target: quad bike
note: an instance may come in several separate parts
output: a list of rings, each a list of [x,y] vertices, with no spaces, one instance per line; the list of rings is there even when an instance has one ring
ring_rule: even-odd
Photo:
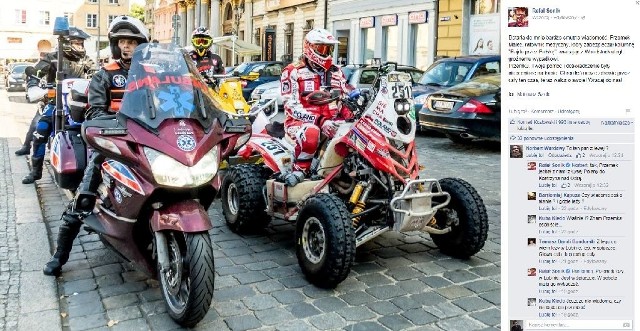
[[[485,205],[476,190],[467,182],[458,178],[420,179],[415,142],[416,119],[411,115],[412,105],[410,75],[395,70],[395,63],[381,66],[371,90],[354,100],[332,97],[316,103],[344,102],[354,113],[354,119],[341,124],[333,138],[324,139],[313,163],[310,178],[292,187],[287,187],[277,175],[291,168],[293,146],[289,140],[264,134],[254,134],[238,154],[246,158],[258,154],[264,160],[263,164],[240,164],[229,169],[222,182],[221,197],[224,217],[229,228],[236,232],[252,231],[265,227],[273,217],[296,222],[295,241],[296,253],[300,267],[309,281],[319,287],[333,288],[346,278],[354,261],[356,248],[389,230],[401,232],[420,231],[429,233],[435,244],[445,253],[455,257],[466,258],[475,254],[483,247],[487,237],[488,221]],[[310,95],[307,100],[323,100],[316,96]]]

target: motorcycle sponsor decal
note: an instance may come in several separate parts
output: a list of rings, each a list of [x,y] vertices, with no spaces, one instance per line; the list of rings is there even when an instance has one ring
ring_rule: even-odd
[[[125,76],[121,75],[114,75],[112,80],[113,82],[113,86],[119,88],[121,88],[125,86],[127,80]]]
[[[182,93],[180,88],[176,86],[169,86],[166,90],[160,91],[157,95],[161,102],[159,106],[160,110],[167,112],[172,111],[176,117],[185,117],[192,112],[195,108],[193,100],[193,94],[189,92]]]
[[[145,195],[140,184],[128,167],[121,163],[114,160],[106,160],[102,165],[103,170],[109,175],[115,179],[126,187],[142,195]]]
[[[317,116],[310,113],[307,113],[296,109],[296,110],[293,111],[293,117],[299,120],[306,122],[315,123]]]
[[[304,91],[307,92],[311,92],[315,90],[315,85],[313,81],[304,81]]]
[[[115,188],[120,192],[123,197],[128,198],[132,196],[132,193],[128,192],[125,188],[118,186]]]
[[[174,129],[174,133],[177,135],[195,135],[194,131],[193,131],[192,127],[188,126],[184,120],[180,120],[178,124],[180,126],[179,127]]]
[[[372,152],[374,151],[376,146],[374,142],[373,141],[369,141],[369,142],[366,147],[367,149],[368,150]]]
[[[371,123],[370,117],[366,117],[359,121],[356,127],[361,131],[363,132],[367,132],[371,135],[378,139],[382,139],[382,135],[378,132],[378,129],[374,128]]]
[[[388,105],[386,101],[382,100],[380,100],[375,107],[372,112],[374,115],[379,117],[384,118],[384,111]]]
[[[51,153],[50,160],[51,164],[58,172],[62,171],[61,167],[60,154],[60,134],[56,134],[55,139],[54,137],[53,145],[51,149]]]
[[[179,135],[177,138],[176,144],[178,148],[184,151],[188,152],[194,150],[196,146],[196,142],[194,137],[190,135]]]
[[[207,89],[208,87],[205,83],[201,81],[197,78],[189,76],[166,76],[161,80],[156,76],[147,76],[147,77],[127,83],[127,91],[134,91],[145,87],[151,89],[157,89],[161,85],[183,85],[189,89],[194,88]]]
[[[122,203],[123,199],[123,198],[120,191],[117,189],[115,189],[114,192],[114,197],[117,203],[120,204]]]
[[[382,88],[386,88],[387,86],[387,78],[385,77],[381,77],[380,80],[380,87]]]

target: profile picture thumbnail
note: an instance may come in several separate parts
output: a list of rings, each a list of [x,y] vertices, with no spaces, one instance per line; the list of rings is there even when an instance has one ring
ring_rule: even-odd
[[[523,156],[523,146],[521,145],[511,145],[510,148],[510,157],[513,158],[522,158]]]
[[[530,161],[532,162],[527,162],[527,170],[536,170],[537,168],[537,163],[534,161]]]
[[[528,7],[508,7],[508,27],[528,27]]]
[[[536,192],[528,192],[527,195],[527,199],[530,200],[536,200],[537,195]]]
[[[536,215],[528,215],[527,218],[528,223],[536,223]]]

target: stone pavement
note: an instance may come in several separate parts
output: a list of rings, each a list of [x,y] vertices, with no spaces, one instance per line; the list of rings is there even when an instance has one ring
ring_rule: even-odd
[[[214,246],[216,269],[214,301],[208,315],[195,329],[216,330],[493,330],[500,326],[500,169],[499,146],[481,143],[462,147],[451,143],[445,138],[421,136],[417,139],[421,160],[429,177],[462,177],[474,185],[487,205],[490,221],[489,238],[482,251],[468,260],[453,259],[440,253],[427,235],[387,233],[358,248],[356,263],[349,277],[334,290],[320,290],[305,280],[297,264],[293,242],[294,226],[275,222],[259,235],[242,236],[232,233],[225,225],[217,203],[208,210],[215,226],[211,233]],[[37,201],[27,202],[29,194],[35,199],[34,185],[19,184],[19,178],[27,172],[25,160],[12,155],[19,142],[13,140],[0,146],[4,162],[2,187],[0,195],[0,222],[8,237],[0,236],[0,300],[0,319],[7,330],[14,329],[16,314],[38,312],[39,316],[33,323],[50,323],[65,330],[166,330],[180,329],[166,313],[157,283],[134,270],[105,248],[95,235],[89,235],[82,231],[76,242],[70,261],[53,289],[53,279],[42,275],[40,269],[50,253],[48,247],[27,263],[21,255],[17,263],[12,262],[25,241],[47,243],[40,218],[44,220],[50,231],[50,241],[55,239],[60,216],[69,198],[55,186],[49,173],[36,184],[42,214],[32,207],[20,212],[17,206],[37,206]],[[19,235],[21,227],[32,226],[27,233],[42,236],[38,240]],[[20,303],[38,300],[37,307],[22,307],[15,303],[18,298]],[[21,277],[37,288],[16,287]],[[14,225],[14,219],[33,223]],[[26,298],[22,290],[37,294]]]

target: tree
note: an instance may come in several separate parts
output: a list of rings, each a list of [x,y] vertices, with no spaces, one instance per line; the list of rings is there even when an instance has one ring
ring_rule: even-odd
[[[144,23],[145,22],[144,7],[141,6],[137,4],[132,4],[130,8],[130,15],[133,17],[137,18],[143,22]]]

